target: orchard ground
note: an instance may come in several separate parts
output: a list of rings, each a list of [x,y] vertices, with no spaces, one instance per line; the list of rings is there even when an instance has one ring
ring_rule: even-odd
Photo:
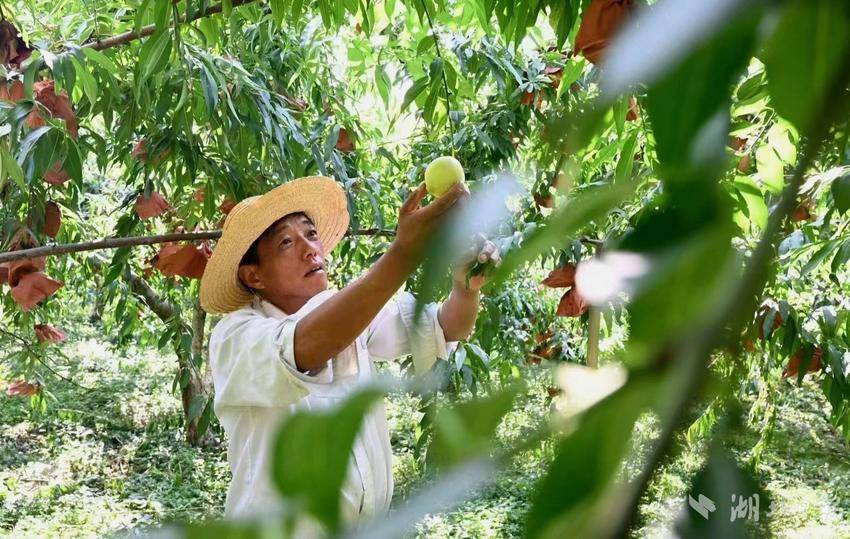
[[[49,385],[57,399],[43,416],[31,411],[28,400],[2,397],[0,409],[0,535],[15,537],[89,537],[117,534],[143,535],[148,527],[175,520],[197,520],[221,516],[229,476],[223,444],[198,450],[182,442],[179,400],[170,392],[174,358],[151,350],[136,350],[128,354],[114,354],[90,327],[65,349],[73,365],[68,372],[79,385],[96,389],[89,391],[59,379]],[[812,381],[800,388],[783,384],[775,435],[757,467],[757,478],[773,499],[772,518],[760,521],[763,533],[780,537],[848,537],[850,528],[850,450],[828,423],[828,404]],[[552,455],[551,445],[546,445],[526,453],[501,472],[494,485],[480,491],[457,509],[427,516],[418,527],[420,537],[518,537],[534,483]],[[686,448],[661,468],[641,506],[638,536],[661,536],[683,507],[688,482],[701,465],[703,448],[698,444]],[[416,401],[410,396],[394,395],[387,400],[395,455],[396,507],[424,481],[413,455]],[[500,427],[499,439],[502,444],[519,437],[550,409],[546,388],[550,378],[548,369],[537,367],[528,370],[529,389]],[[634,474],[650,440],[657,434],[655,418],[645,416],[637,426],[634,450],[623,472]],[[732,439],[735,453],[743,463],[759,436],[751,430]]]

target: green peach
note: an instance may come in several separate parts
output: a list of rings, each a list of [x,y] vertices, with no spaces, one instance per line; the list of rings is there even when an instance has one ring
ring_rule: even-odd
[[[435,159],[425,168],[425,182],[427,191],[434,196],[438,197],[442,195],[458,182],[463,182],[465,178],[465,174],[463,168],[458,160],[451,156],[443,156]]]

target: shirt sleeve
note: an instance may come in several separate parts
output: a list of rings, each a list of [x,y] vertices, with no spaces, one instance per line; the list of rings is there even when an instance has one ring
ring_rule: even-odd
[[[215,389],[216,408],[228,406],[282,407],[293,404],[310,393],[303,381],[319,382],[329,374],[325,370],[313,375],[300,372],[295,366],[294,355],[294,335],[297,319],[293,318],[279,319],[248,312],[236,312],[218,323],[211,334],[209,348],[211,367]]]
[[[419,320],[414,320],[416,301],[415,297],[408,292],[402,292],[393,297],[379,313],[367,329],[367,347],[371,356],[376,359],[393,359],[412,354],[415,371],[420,374],[428,371],[439,358],[446,359],[457,346],[457,342],[447,342],[438,318],[438,305],[432,303],[425,306]]]

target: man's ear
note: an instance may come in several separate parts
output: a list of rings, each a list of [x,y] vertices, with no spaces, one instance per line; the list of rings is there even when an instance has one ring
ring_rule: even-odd
[[[237,274],[242,283],[246,286],[254,290],[264,289],[265,285],[259,277],[258,272],[258,266],[253,264],[247,264],[238,267]]]

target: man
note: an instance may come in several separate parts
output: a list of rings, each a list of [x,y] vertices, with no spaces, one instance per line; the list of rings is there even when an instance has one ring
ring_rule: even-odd
[[[327,289],[326,256],[342,238],[348,226],[347,199],[339,183],[324,177],[309,177],[288,182],[263,195],[241,201],[230,212],[201,282],[201,304],[208,313],[227,313],[211,332],[209,348],[215,391],[214,409],[229,438],[228,458],[233,474],[226,502],[227,517],[255,515],[280,508],[280,500],[270,481],[271,449],[281,419],[298,408],[319,409],[337,404],[374,373],[373,359],[391,359],[412,354],[416,371],[426,371],[438,357],[446,358],[454,342],[468,337],[474,326],[483,278],[472,278],[467,287],[464,265],[455,269],[451,294],[443,305],[428,305],[419,324],[413,321],[415,300],[410,293],[396,293],[422,260],[430,237],[452,206],[469,193],[461,183],[430,204],[423,206],[424,184],[411,194],[400,209],[396,238],[386,253],[362,276],[339,291]],[[342,494],[342,515],[347,524],[387,510],[392,496],[392,456],[387,422],[382,404],[366,417],[355,444]],[[499,256],[490,243],[478,258],[482,261]]]

